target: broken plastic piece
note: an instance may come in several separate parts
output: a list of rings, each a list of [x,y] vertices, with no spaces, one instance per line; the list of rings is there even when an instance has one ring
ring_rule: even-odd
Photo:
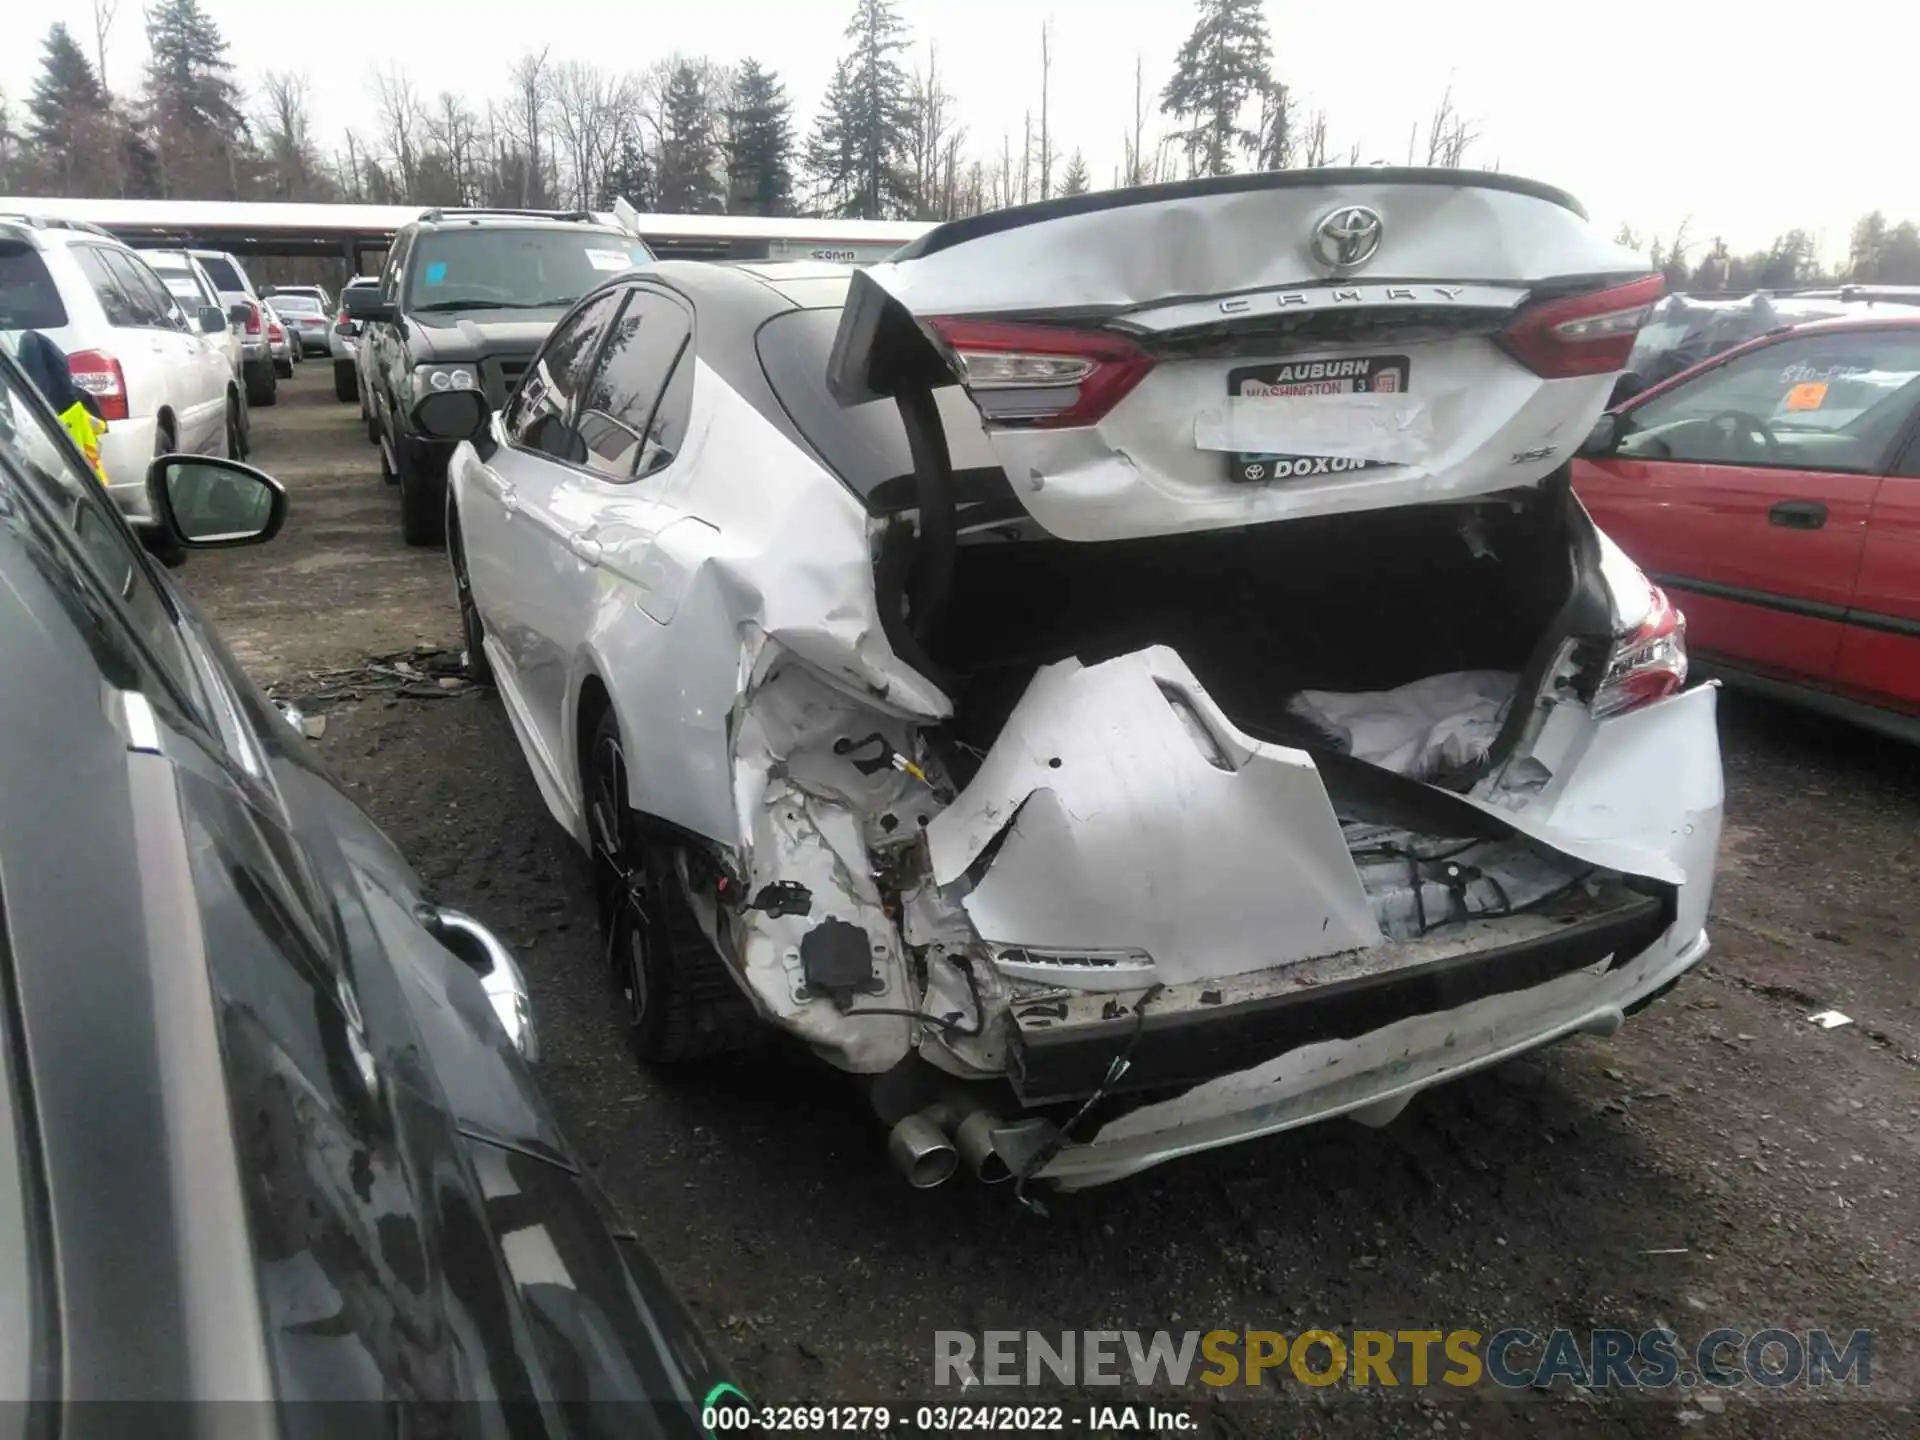
[[[1853,1023],[1852,1018],[1837,1010],[1828,1010],[1810,1015],[1808,1020],[1824,1029],[1838,1028]]]

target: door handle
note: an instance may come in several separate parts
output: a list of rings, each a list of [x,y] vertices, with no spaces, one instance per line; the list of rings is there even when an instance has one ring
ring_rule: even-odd
[[[570,534],[567,540],[568,549],[578,558],[589,565],[596,566],[600,564],[603,554],[603,548],[600,542],[579,534]]]
[[[1768,511],[1769,524],[1787,528],[1803,530],[1817,530],[1823,528],[1828,518],[1828,508],[1824,502],[1804,500],[1792,500],[1775,503]]]

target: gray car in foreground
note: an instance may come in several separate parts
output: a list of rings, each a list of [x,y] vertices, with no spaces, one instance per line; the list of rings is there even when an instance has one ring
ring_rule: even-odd
[[[0,356],[0,1402],[31,1434],[176,1433],[157,1413],[44,1402],[277,1401],[221,1411],[247,1434],[682,1435],[733,1427],[712,1408],[734,1392],[658,1273],[559,1133],[526,1063],[534,1048],[527,995],[509,951],[474,919],[435,905],[398,851],[353,804],[143,549],[13,361]],[[153,463],[156,509],[186,549],[253,543],[279,529],[287,498],[270,478],[226,459],[166,455]],[[183,1435],[213,1412],[171,1412]]]

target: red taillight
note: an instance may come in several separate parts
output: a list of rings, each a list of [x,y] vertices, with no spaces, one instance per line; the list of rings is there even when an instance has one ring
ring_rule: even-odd
[[[285,337],[285,332],[281,324],[276,321],[271,324],[268,331],[269,339],[273,341],[283,341]]]
[[[928,322],[955,360],[962,382],[989,423],[1042,428],[1066,428],[1093,424],[1110,412],[1153,368],[1154,358],[1127,339],[1107,332],[941,317]]]
[[[1684,686],[1688,670],[1684,615],[1676,609],[1661,588],[1646,581],[1648,605],[1641,623],[1615,637],[1604,676],[1590,707],[1595,718],[1624,713],[1675,693]]]
[[[1540,377],[1553,379],[1604,374],[1624,369],[1638,333],[1653,305],[1666,290],[1662,275],[1651,275],[1621,286],[1526,306],[1496,337],[1501,346]]]
[[[247,334],[256,335],[260,334],[262,329],[262,317],[260,307],[252,302],[248,302],[248,310],[245,328]]]
[[[69,353],[68,364],[70,376],[75,386],[95,400],[101,418],[107,421],[126,420],[129,416],[128,397],[121,363],[111,355],[95,350],[83,350]]]

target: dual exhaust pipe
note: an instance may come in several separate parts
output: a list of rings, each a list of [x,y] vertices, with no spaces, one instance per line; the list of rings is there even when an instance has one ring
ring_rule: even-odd
[[[896,1122],[888,1132],[888,1153],[895,1166],[914,1188],[925,1189],[943,1184],[955,1174],[962,1163],[982,1183],[995,1184],[1013,1179],[1014,1171],[995,1145],[995,1132],[1009,1127],[984,1105],[963,1095],[944,1097]]]

